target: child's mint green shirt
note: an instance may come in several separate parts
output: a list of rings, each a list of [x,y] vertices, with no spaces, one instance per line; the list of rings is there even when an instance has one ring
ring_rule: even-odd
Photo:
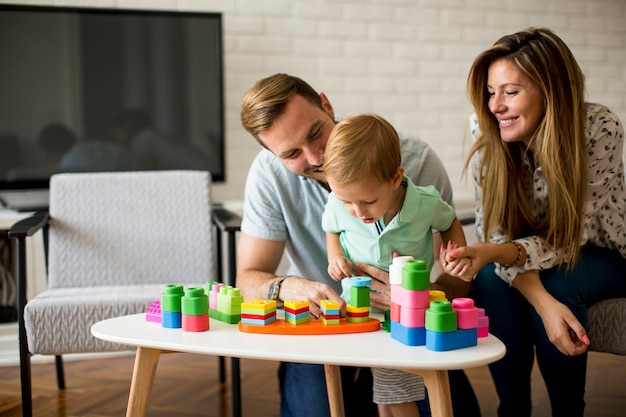
[[[432,237],[433,229],[444,231],[449,229],[456,217],[456,211],[442,199],[439,193],[433,186],[421,187],[415,185],[406,175],[402,181],[406,186],[405,198],[401,209],[388,225],[383,224],[383,218],[372,224],[366,224],[348,213],[342,202],[335,197],[334,193],[330,193],[322,219],[322,228],[327,232],[340,234],[340,241],[346,256],[354,263],[363,262],[388,271],[394,251],[403,256],[410,255],[427,263],[428,268],[432,269],[434,257]]]

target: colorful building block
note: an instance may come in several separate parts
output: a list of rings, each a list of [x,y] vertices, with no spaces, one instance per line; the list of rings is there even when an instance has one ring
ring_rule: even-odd
[[[478,338],[487,337],[489,332],[489,319],[485,314],[485,310],[482,308],[478,308],[478,315],[477,336]]]
[[[285,321],[293,325],[299,325],[310,321],[310,317],[309,302],[301,300],[291,300],[284,302],[285,317]]]
[[[478,310],[474,304],[474,300],[470,298],[457,298],[452,300],[452,307],[457,313],[457,327],[460,329],[469,329],[478,327]]]
[[[163,328],[181,328],[182,324],[181,301],[184,294],[183,286],[179,284],[167,284],[162,291],[160,299],[161,313],[161,323]]]
[[[146,311],[145,315],[146,319],[146,321],[150,322],[161,323],[162,319],[161,309],[160,304],[160,300],[154,300],[150,305]]]
[[[320,300],[320,307],[321,313],[319,318],[321,322],[322,321],[324,325],[336,325],[340,324],[340,310],[339,305],[336,301],[332,300]]]
[[[478,345],[477,344],[477,331],[476,327],[471,329],[459,329],[455,331],[447,332],[437,332],[426,329],[426,347],[431,350],[438,351],[445,351],[459,349]]]
[[[429,308],[426,310],[425,321],[425,325],[426,329],[436,332],[451,332],[457,329],[457,313],[452,307],[451,301],[436,301],[431,303]]]
[[[346,306],[346,321],[355,323],[360,322],[367,322],[369,319],[369,306],[361,307],[356,307],[350,304]]]
[[[262,300],[256,299],[246,302],[242,302],[241,307],[242,314],[241,315],[241,323],[264,326],[276,321],[276,300]]]
[[[389,281],[391,286],[396,285],[401,286],[402,282],[402,270],[405,265],[407,261],[415,259],[411,256],[397,256],[392,259],[392,262],[389,267]]]
[[[417,327],[411,328],[404,326],[398,322],[391,321],[391,337],[396,340],[406,345],[411,346],[421,346],[425,345],[425,339],[426,329],[423,327]]]
[[[205,331],[209,329],[208,301],[208,297],[203,288],[199,287],[190,287],[185,290],[184,296],[181,298],[182,318],[182,331],[197,332]]]
[[[422,260],[417,260],[408,260],[405,264],[402,270],[402,287],[409,290],[429,290],[430,284],[430,272],[427,267],[425,262]]]

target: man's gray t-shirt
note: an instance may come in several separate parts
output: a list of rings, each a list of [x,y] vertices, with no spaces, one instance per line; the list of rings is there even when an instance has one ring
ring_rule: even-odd
[[[321,225],[322,217],[329,192],[315,180],[296,175],[287,169],[284,163],[270,151],[264,149],[257,155],[250,168],[246,183],[243,217],[241,230],[251,236],[260,239],[285,242],[286,252],[289,263],[288,274],[323,282],[332,287],[337,293],[341,293],[341,285],[330,277],[327,272],[326,237]],[[418,186],[434,185],[446,202],[453,206],[452,188],[446,171],[440,159],[426,142],[399,132],[402,155],[402,165],[405,169],[405,173]],[[239,253],[238,256],[245,257],[246,253]]]

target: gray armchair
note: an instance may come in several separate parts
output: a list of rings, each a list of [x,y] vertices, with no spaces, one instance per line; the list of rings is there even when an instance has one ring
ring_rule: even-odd
[[[59,388],[64,388],[61,354],[126,350],[130,347],[103,342],[91,336],[90,327],[97,321],[116,316],[145,312],[150,303],[158,298],[164,285],[169,283],[202,284],[215,279],[217,266],[216,246],[212,215],[210,173],[201,171],[155,171],[149,172],[90,173],[58,174],[51,177],[49,214],[43,211],[13,226],[8,235],[18,241],[18,315],[23,417],[32,416],[30,356],[34,354],[56,355]],[[48,289],[30,300],[26,300],[25,240],[42,227],[47,245]]]

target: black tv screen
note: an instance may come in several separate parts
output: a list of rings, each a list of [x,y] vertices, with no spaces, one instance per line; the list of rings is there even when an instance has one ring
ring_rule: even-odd
[[[80,171],[199,169],[210,171],[215,182],[223,182],[225,178],[222,43],[221,13],[159,12],[133,10],[0,5],[0,189],[48,188],[50,175],[57,172]]]

